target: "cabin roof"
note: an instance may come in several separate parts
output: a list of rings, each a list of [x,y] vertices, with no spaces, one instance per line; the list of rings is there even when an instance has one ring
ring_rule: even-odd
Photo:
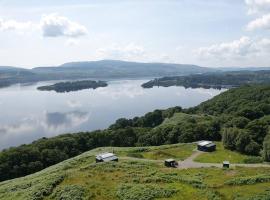
[[[175,162],[175,160],[173,159],[167,159],[164,161],[169,162]]]
[[[118,157],[116,156],[112,156],[104,158],[103,159],[104,162],[111,161],[118,159]]]
[[[116,157],[117,158],[115,154],[106,152],[107,153],[103,153],[96,156],[97,159],[103,159],[104,160],[112,157]]]
[[[202,141],[198,142],[198,145],[201,146],[207,146],[213,144],[215,144],[211,141]]]
[[[216,146],[216,144],[212,143],[211,143],[204,146],[209,147]]]

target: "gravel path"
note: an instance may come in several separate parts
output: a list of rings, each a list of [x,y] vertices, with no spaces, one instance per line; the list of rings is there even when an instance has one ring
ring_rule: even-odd
[[[214,167],[221,168],[223,167],[222,163],[203,163],[195,162],[194,159],[198,156],[205,153],[205,152],[198,151],[194,151],[194,153],[189,157],[183,161],[179,161],[178,164],[178,168],[180,169],[199,168],[209,168]],[[230,167],[251,167],[249,168],[258,167],[270,167],[270,164],[230,164]],[[154,160],[142,158],[126,157],[121,157],[121,159],[128,160],[133,160],[144,161],[161,163],[165,161],[163,160]]]
[[[178,168],[182,169],[195,168],[203,168],[216,167],[221,168],[223,167],[222,163],[203,163],[195,162],[194,159],[198,156],[204,153],[204,152],[199,151],[195,151],[192,155],[183,161],[178,162]],[[270,167],[270,165],[268,164],[230,164],[230,167]]]

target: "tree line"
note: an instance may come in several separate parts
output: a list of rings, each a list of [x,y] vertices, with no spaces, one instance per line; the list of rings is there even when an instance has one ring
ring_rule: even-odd
[[[260,71],[241,71],[216,73],[212,73],[194,74],[183,76],[174,76],[158,78],[149,81],[142,84],[142,88],[151,88],[155,86],[169,87],[172,86],[183,86],[187,88],[217,88],[215,89],[228,88],[237,87],[241,85],[248,84],[270,84],[270,70],[262,70]]]

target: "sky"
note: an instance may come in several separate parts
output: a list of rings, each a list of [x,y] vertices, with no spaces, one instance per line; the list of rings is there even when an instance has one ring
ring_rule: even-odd
[[[44,1],[30,0],[0,0],[0,66],[15,66],[29,68],[40,66],[56,66],[67,62],[78,61],[88,61],[106,59],[112,59],[143,62],[162,62],[188,64],[194,64],[207,67],[270,67],[270,0],[130,0],[48,0]]]

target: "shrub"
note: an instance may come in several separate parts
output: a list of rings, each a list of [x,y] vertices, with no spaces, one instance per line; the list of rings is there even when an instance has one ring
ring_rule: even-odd
[[[250,156],[246,158],[243,160],[243,162],[248,164],[257,163],[262,163],[263,161],[264,160],[260,157],[256,156]]]
[[[157,198],[168,198],[170,197],[177,192],[178,192],[178,190],[169,188],[163,188],[157,185],[153,185],[135,184],[124,184],[120,186],[117,192],[117,197],[121,200],[139,200],[137,199],[146,200],[151,200]]]
[[[84,198],[85,190],[82,186],[76,185],[66,185],[68,186],[63,186],[56,189],[54,193],[52,195],[52,199],[59,200],[83,200]]]
[[[265,138],[263,144],[263,157],[265,161],[270,161],[270,134],[268,134]]]
[[[236,139],[240,132],[240,129],[236,128],[224,128],[222,131],[222,140],[224,147],[231,150],[235,150],[236,146]]]
[[[251,176],[249,177],[237,178],[230,180],[226,181],[225,184],[228,185],[250,185],[258,183],[269,182],[270,182],[270,174],[263,174],[261,175]]]

